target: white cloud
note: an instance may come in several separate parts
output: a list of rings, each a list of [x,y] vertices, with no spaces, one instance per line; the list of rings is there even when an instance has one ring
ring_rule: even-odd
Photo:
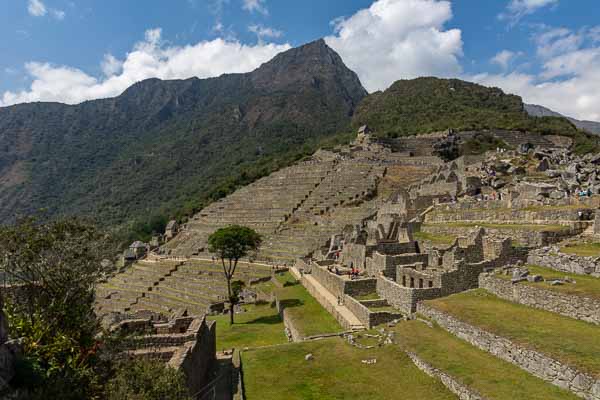
[[[30,15],[37,17],[41,17],[46,15],[47,14],[47,10],[44,4],[39,0],[28,0],[28,11]]]
[[[41,17],[46,16],[49,12],[49,15],[58,20],[61,21],[66,17],[65,11],[56,9],[48,9],[45,5],[41,0],[28,0],[28,5],[27,9],[29,14],[36,17]]]
[[[51,11],[52,16],[58,20],[62,20],[64,19],[66,15],[65,11],[53,9]]]
[[[499,66],[504,70],[508,69],[511,64],[520,54],[507,50],[502,50],[493,57],[490,62]]]
[[[506,12],[499,15],[499,19],[510,20],[512,24],[515,24],[525,16],[533,13],[545,7],[558,5],[559,0],[511,0],[507,7]]]
[[[249,25],[248,30],[256,35],[258,39],[259,43],[262,43],[264,38],[279,38],[283,35],[283,31],[268,27],[265,27],[261,25]]]
[[[243,9],[253,13],[255,11],[267,16],[269,13],[268,9],[266,5],[266,0],[243,0]]]
[[[134,83],[141,80],[154,77],[162,79],[184,79],[195,76],[201,78],[217,76],[226,73],[238,73],[251,71],[277,54],[290,48],[289,44],[278,45],[261,43],[251,46],[242,44],[237,41],[229,41],[220,38],[182,47],[165,45],[161,39],[161,29],[154,29],[146,31],[145,40],[135,45],[133,50],[127,54],[124,60],[119,60],[108,54],[102,62],[101,67],[106,76],[102,78],[93,77],[78,69],[66,66],[55,66],[47,63],[31,62],[26,64],[25,68],[32,81],[31,86],[26,90],[19,92],[5,92],[0,99],[0,107],[18,103],[38,101],[56,101],[73,104],[87,100],[117,96]]]
[[[453,18],[450,1],[426,0],[378,0],[372,4],[370,8],[361,10],[349,18],[342,18],[335,21],[335,35],[326,38],[326,42],[339,53],[347,65],[357,73],[366,89],[372,91],[384,89],[398,79],[430,75],[443,76],[455,76],[461,72],[459,59],[462,55],[462,46],[461,31],[457,29],[445,30],[444,24]]]
[[[600,47],[595,39],[597,28],[579,30],[577,33],[564,29],[549,29],[534,37],[537,47],[537,53],[541,61],[541,70],[538,74],[529,73],[509,72],[501,74],[481,74],[469,78],[486,85],[497,86],[508,92],[515,93],[523,97],[525,102],[542,105],[574,118],[600,121],[600,63]]]
[[[112,54],[105,54],[104,59],[101,64],[101,68],[105,76],[108,77],[119,74],[121,71],[123,66],[123,62],[114,57]]]

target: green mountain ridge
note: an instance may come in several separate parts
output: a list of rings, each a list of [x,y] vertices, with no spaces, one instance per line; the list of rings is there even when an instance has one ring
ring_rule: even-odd
[[[367,124],[381,135],[392,136],[402,136],[441,131],[451,128],[457,130],[503,129],[549,133],[559,133],[572,134],[577,130],[570,122],[563,118],[546,117],[536,118],[529,116],[525,110],[522,99],[518,96],[504,93],[500,88],[490,88],[473,83],[454,79],[443,79],[431,77],[424,77],[411,80],[398,80],[385,91],[373,93],[360,104],[353,119],[353,126]]]
[[[52,103],[23,104],[0,109],[0,217],[5,223],[44,207],[50,217],[65,214],[93,215],[104,224],[121,225],[136,219],[144,220],[153,215],[171,215],[185,207],[192,208],[200,206],[203,200],[229,190],[235,184],[254,179],[315,150],[321,141],[345,129],[356,106],[367,94],[355,73],[346,68],[339,56],[321,40],[280,54],[251,73],[223,75],[217,78],[164,81],[152,79],[137,83],[116,98],[90,101],[74,106]]]
[[[162,228],[167,218],[189,216],[211,201],[314,152],[317,148],[349,141],[355,128],[366,123],[381,137],[395,137],[453,129],[466,130],[505,129],[567,135],[573,138],[580,153],[598,148],[598,140],[579,131],[565,118],[529,116],[520,97],[506,94],[500,90],[454,79],[422,78],[398,81],[385,91],[368,95],[355,73],[347,68],[338,54],[320,40],[282,53],[250,73],[224,75],[216,78],[163,81],[151,79],[136,83],[116,98],[89,101],[73,106],[56,103],[32,103],[0,108],[0,219],[6,224],[44,207],[49,218],[62,215],[81,215],[95,218],[102,224],[147,234]]]

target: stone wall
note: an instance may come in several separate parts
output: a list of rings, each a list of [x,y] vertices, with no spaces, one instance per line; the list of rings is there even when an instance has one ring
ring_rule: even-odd
[[[201,390],[205,385],[209,383],[209,373],[213,367],[216,361],[216,321],[207,321],[203,318],[194,341],[187,342],[184,347],[180,348],[169,362],[169,366],[183,371],[186,376],[187,385],[191,392],[195,393]]]
[[[418,302],[423,300],[434,299],[442,296],[442,292],[440,288],[431,288],[417,289],[404,287],[393,281],[384,277],[379,277],[377,280],[377,292],[379,296],[387,300],[389,304],[405,313],[413,313],[416,311]]]
[[[322,285],[336,297],[346,295],[355,296],[353,297],[374,293],[376,289],[376,279],[364,279],[350,280],[345,276],[339,276],[329,272],[326,268],[313,264],[311,271],[311,275]]]
[[[516,345],[507,339],[493,334],[458,320],[451,316],[420,302],[418,306],[418,312],[434,320],[447,331],[479,348],[516,365],[537,377],[555,385],[568,390],[585,399],[592,400],[600,400],[600,381],[568,365],[564,364],[541,353]]]
[[[527,285],[527,283],[512,284],[511,281],[499,278],[490,273],[480,274],[479,281],[479,286],[504,299],[532,307],[545,310],[563,315],[572,318],[596,324],[600,324],[600,301],[596,299],[583,297],[574,295],[568,295],[555,291],[547,290]]]
[[[535,247],[546,246],[560,241],[577,233],[577,231],[571,231],[567,230],[561,231],[537,231],[514,229],[502,229],[485,227],[485,229],[490,238],[503,238],[510,237],[513,243],[526,247]],[[475,226],[471,227],[462,227],[450,226],[442,224],[438,225],[432,225],[424,224],[421,229],[424,233],[458,236],[462,236],[477,229]]]
[[[406,353],[413,362],[415,366],[428,375],[441,381],[444,386],[457,395],[460,400],[485,400],[486,398],[482,396],[467,386],[461,383],[446,373],[430,365],[420,358],[414,353],[406,351]]]
[[[530,253],[527,259],[527,262],[532,265],[536,265],[552,269],[563,272],[585,275],[591,275],[600,278],[600,257],[583,257],[561,253],[560,253],[558,248],[549,248],[547,247]]]
[[[398,313],[371,311],[363,302],[359,301],[348,295],[344,296],[344,305],[359,319],[366,329],[371,329],[376,326],[401,318],[403,316]]]

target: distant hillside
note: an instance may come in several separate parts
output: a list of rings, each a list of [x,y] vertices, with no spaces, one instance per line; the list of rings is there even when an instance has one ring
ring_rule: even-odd
[[[367,94],[355,73],[349,70],[337,54],[321,40],[283,53],[251,73],[224,75],[218,78],[165,81],[152,79],[137,83],[116,98],[92,101],[73,106],[54,103],[23,104],[0,109],[0,218],[4,224],[40,208],[47,208],[50,216],[65,214],[92,215],[105,224],[122,225],[135,220],[155,225],[163,223],[164,217],[184,208],[191,212],[210,199],[223,195],[237,185],[246,183],[315,150],[320,142],[347,128],[356,106]]]
[[[550,117],[534,118],[526,114],[521,97],[506,94],[498,88],[490,88],[472,83],[454,79],[419,78],[412,80],[401,80],[396,82],[386,91],[373,93],[361,103],[353,119],[353,126],[367,124],[380,134],[391,136],[399,136],[440,131],[450,128],[457,130],[502,129],[568,134],[573,134],[577,129],[566,119]]]
[[[600,135],[600,122],[578,120],[573,118],[567,117],[559,113],[542,106],[529,104],[525,104],[525,109],[531,116],[540,117],[551,116],[568,118],[577,128],[582,129],[594,134]]]

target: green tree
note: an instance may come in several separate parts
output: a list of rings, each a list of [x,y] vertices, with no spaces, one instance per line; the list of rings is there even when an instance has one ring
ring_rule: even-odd
[[[12,337],[23,339],[24,357],[21,370],[33,373],[39,377],[37,387],[32,387],[33,379],[27,379],[26,386],[30,391],[30,399],[45,398],[77,399],[93,397],[93,393],[101,391],[100,375],[96,369],[101,363],[97,355],[99,326],[93,311],[94,291],[96,282],[110,272],[111,264],[107,261],[115,249],[110,237],[84,222],[77,220],[65,220],[44,224],[39,223],[32,217],[14,226],[0,227],[0,272],[15,289],[7,293],[7,314]]]
[[[252,251],[257,251],[262,242],[261,236],[251,228],[235,225],[220,229],[210,235],[208,239],[209,251],[216,254],[221,260],[226,281],[227,281],[228,295],[230,306],[230,323],[234,324],[234,306],[238,303],[239,299],[232,289],[232,282],[239,260],[247,255]]]

